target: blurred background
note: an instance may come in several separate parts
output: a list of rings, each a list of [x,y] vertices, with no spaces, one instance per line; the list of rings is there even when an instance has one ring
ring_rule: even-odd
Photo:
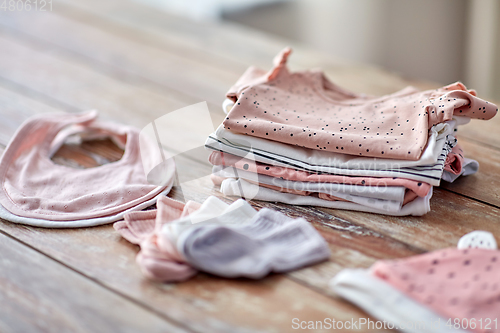
[[[500,0],[275,0],[135,0],[190,20],[203,21],[231,21],[311,46],[332,56],[355,62],[372,64],[401,75],[406,78],[431,81],[446,85],[458,80],[479,91],[482,97],[500,100]]]

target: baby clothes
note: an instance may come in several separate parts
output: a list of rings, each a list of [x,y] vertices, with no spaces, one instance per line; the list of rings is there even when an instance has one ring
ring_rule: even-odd
[[[427,326],[425,331],[434,332],[446,331],[447,324],[454,329],[466,328],[476,332],[500,332],[497,321],[500,310],[500,253],[497,249],[495,239],[491,233],[484,231],[475,231],[460,238],[457,249],[446,249],[402,259],[377,261],[368,271],[347,269],[338,274],[331,282],[332,288],[341,296],[353,302],[380,319],[391,321],[395,323],[408,322],[424,322]],[[402,331],[419,332],[416,328]],[[442,322],[439,327],[433,327],[438,321]],[[472,320],[477,325],[471,326]],[[463,325],[454,325],[458,322]]]
[[[137,129],[126,126],[96,121],[97,113],[94,111],[78,114],[37,115],[29,119],[19,128],[7,147],[0,161],[0,203],[3,207],[1,215],[11,221],[45,227],[76,227],[96,225],[115,221],[123,216],[124,212],[144,208],[151,204],[160,194],[169,190],[173,184],[175,165],[172,159],[166,160],[165,181],[160,186],[149,184],[143,168],[139,150],[139,133]],[[86,133],[111,136],[117,142],[123,144],[125,149],[123,157],[119,161],[87,169],[74,169],[51,162],[51,154],[57,150],[67,136],[75,133]]]
[[[200,204],[193,201],[189,201],[185,204],[167,197],[159,197],[157,202],[156,202],[158,209],[134,212],[129,213],[124,216],[124,221],[116,222],[113,226],[121,235],[123,237],[133,244],[139,244],[150,236],[154,234],[157,228],[157,220],[158,210],[160,211],[159,222],[158,228],[164,223],[189,215],[200,208]]]
[[[474,174],[478,171],[479,167],[479,163],[477,161],[470,159],[464,157],[464,153],[462,149],[459,145],[456,145],[447,156],[443,174],[442,179],[448,182],[452,182],[456,180],[459,176],[465,176]]]
[[[453,249],[446,249],[406,259],[391,261],[379,261],[370,269],[373,275],[385,281],[408,296],[429,307],[444,317],[455,318],[473,318],[477,320],[489,318],[494,320],[500,313],[500,282],[498,278],[500,274],[500,251],[472,248],[463,250]]]
[[[195,275],[198,269],[214,274],[227,277],[240,277],[260,278],[271,272],[284,272],[327,259],[329,255],[328,245],[315,229],[306,221],[302,219],[293,220],[281,214],[264,209],[257,213],[245,200],[238,200],[230,205],[226,204],[215,197],[210,197],[202,204],[185,204],[163,196],[158,201],[156,211],[139,212],[128,214],[123,222],[114,223],[114,228],[125,238],[135,244],[139,244],[141,248],[136,260],[145,276],[158,281],[183,281]],[[251,266],[245,265],[251,261]]]
[[[130,208],[114,215],[87,219],[58,221],[25,217],[12,214],[1,205],[0,206],[0,218],[11,222],[39,227],[52,228],[67,228],[90,227],[112,223],[123,219],[127,214],[145,209],[155,204],[159,198],[165,196],[169,193],[171,186],[168,186],[165,191],[159,194],[158,196],[143,202],[136,206]]]
[[[454,174],[457,175],[462,171],[462,165],[464,160],[462,148],[457,144],[458,145],[455,145],[447,156],[446,159],[444,170]]]
[[[402,202],[405,192],[405,188],[401,186],[382,187],[344,184],[312,182],[291,181],[277,177],[272,177],[254,173],[243,170],[237,170],[231,167],[218,166],[214,166],[212,170],[213,174],[221,176],[225,178],[242,178],[250,181],[255,180],[261,183],[272,185],[282,188],[292,189],[296,191],[317,192],[321,192],[334,195],[338,194],[338,197],[349,195],[361,196],[369,198],[375,198],[389,200],[393,200]]]
[[[448,182],[453,182],[460,176],[465,176],[474,174],[478,172],[479,168],[479,163],[476,161],[472,159],[466,158],[464,157],[462,162],[461,163],[461,169],[457,174],[457,169],[453,170],[444,170],[442,177],[442,179]]]
[[[428,183],[432,185],[439,185],[444,163],[449,152],[457,142],[453,135],[454,131],[455,120],[445,123],[436,125],[429,130],[430,136],[427,148],[418,161],[412,161],[381,158],[356,157],[340,153],[313,150],[272,141],[246,135],[237,134],[226,130],[221,126],[209,136],[205,144],[207,148],[254,160],[262,163],[312,172],[352,176],[377,177],[399,177]]]
[[[353,177],[320,173],[312,173],[304,171],[283,167],[268,165],[248,159],[242,158],[229,154],[221,152],[212,152],[209,158],[209,162],[215,166],[230,166],[242,170],[285,180],[305,182],[328,183],[337,184],[356,185],[366,187],[361,193],[372,192],[378,193],[377,187],[403,187],[415,193],[419,196],[425,196],[429,191],[431,187],[429,184],[415,181],[403,178],[386,178],[364,177]]]
[[[160,232],[160,239],[176,244],[179,236],[185,231],[191,228],[195,225],[198,226],[204,224],[222,224],[226,225],[231,224],[238,224],[245,223],[255,216],[257,212],[247,201],[239,199],[230,205],[223,202],[219,199],[213,196],[209,196],[197,211],[189,215],[180,218],[170,223],[164,224]]]
[[[230,278],[243,277],[258,279],[263,277],[270,272],[285,272],[328,259],[330,252],[328,245],[321,235],[304,219],[291,219],[280,213],[264,208],[259,211],[250,222],[231,226],[218,224],[202,225],[197,225],[183,233],[178,243],[178,248],[187,261],[199,269],[216,275]]]
[[[133,244],[140,244],[140,242],[154,234],[156,221],[157,212],[155,208],[155,210],[150,210],[133,212],[125,215],[124,217],[124,221],[115,222],[113,226],[121,235],[121,236]]]
[[[140,244],[141,250],[137,255],[136,260],[143,274],[149,279],[164,282],[175,282],[184,281],[189,279],[197,274],[197,270],[179,258],[176,251],[167,251],[159,248],[156,235],[152,235]]]
[[[435,90],[419,91],[411,87],[386,96],[374,97],[348,92],[333,84],[320,71],[289,72],[285,65],[291,49],[286,49],[275,58],[274,68],[267,72],[253,67],[249,68],[227,94],[222,110],[228,115],[218,129],[207,138],[205,147],[214,151],[209,160],[214,165],[212,179],[225,195],[300,205],[307,205],[372,212],[393,215],[422,215],[429,211],[432,186],[439,186],[441,179],[453,181],[460,175],[468,175],[477,171],[477,162],[465,159],[454,135],[459,125],[465,125],[473,118],[488,120],[499,111],[495,105],[477,97],[475,91],[469,90],[459,82]]]
[[[236,103],[223,122],[225,128],[233,132],[312,149],[361,156],[392,158],[402,160],[418,160],[427,145],[428,131],[432,126],[452,119],[453,115],[457,115],[486,120],[492,118],[498,111],[497,106],[478,98],[474,90],[469,90],[460,82],[437,89],[422,92],[410,87],[390,95],[379,97],[370,97],[349,92],[333,84],[320,71],[309,71],[290,73],[286,66],[286,62],[291,51],[288,47],[275,58],[274,67],[267,73],[251,67],[229,91],[226,96]]]
[[[458,327],[454,327],[451,321],[451,325],[447,326],[448,319],[441,316],[425,306],[419,303],[393,287],[362,269],[345,269],[338,273],[330,283],[330,287],[334,290],[337,295],[351,302],[376,318],[385,322],[387,328],[407,333],[451,333],[455,332],[462,333],[469,332]]]
[[[294,190],[290,193],[295,193],[303,195],[308,195],[311,193],[323,193],[338,198],[370,207],[374,207],[391,211],[397,211],[401,208],[405,195],[405,187],[372,187],[373,191],[368,190],[368,187],[353,185],[325,183],[294,182],[270,177],[263,175],[258,175],[258,180],[257,184],[270,185],[281,190]],[[212,174],[226,178],[244,179],[252,183],[252,175],[257,175],[239,170],[235,175],[233,168],[225,168],[215,166]]]
[[[337,209],[341,209],[382,214],[397,216],[404,216],[408,215],[421,216],[430,211],[430,199],[432,196],[432,188],[425,197],[419,197],[408,203],[402,206],[400,210],[396,211],[392,211],[376,208],[358,204],[353,202],[343,201],[333,201],[315,196],[306,196],[282,192],[253,184],[241,178],[237,180],[229,178],[222,181],[220,188],[222,193],[226,196],[235,197],[239,197],[270,202],[278,202],[292,205],[307,206],[313,206]]]
[[[198,203],[190,201],[185,204],[167,197],[159,197],[157,203],[157,210],[153,210],[141,212],[135,212],[125,215],[125,220],[117,222],[113,225],[114,229],[123,237],[132,243],[140,245],[141,249],[136,258],[136,260],[143,274],[150,279],[158,281],[184,281],[197,274],[197,270],[186,264],[175,248],[164,243],[161,249],[158,240],[157,233],[164,224],[185,216],[195,211],[201,206]]]

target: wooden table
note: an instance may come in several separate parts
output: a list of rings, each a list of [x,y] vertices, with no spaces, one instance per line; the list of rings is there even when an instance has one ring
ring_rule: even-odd
[[[72,230],[53,230],[30,227],[0,221],[0,332],[232,332],[262,331],[279,332],[292,331],[292,319],[307,320],[366,318],[367,314],[335,296],[328,288],[328,280],[345,267],[369,267],[375,260],[404,257],[455,245],[463,234],[478,229],[492,231],[500,242],[500,138],[498,117],[488,122],[474,121],[460,129],[459,140],[468,157],[478,160],[481,166],[479,173],[435,189],[431,203],[432,211],[423,217],[392,217],[347,211],[252,202],[255,207],[270,207],[294,217],[303,216],[315,226],[330,244],[332,255],[330,261],[287,274],[271,275],[259,281],[241,279],[229,280],[201,274],[186,282],[177,284],[153,283],[144,278],[135,262],[138,247],[130,244],[119,236],[110,225]],[[250,64],[269,69],[273,56],[288,44],[295,48],[289,64],[293,70],[320,67],[334,82],[354,91],[375,94],[389,93],[404,87],[409,81],[375,68],[338,60],[298,45],[232,24],[201,24],[170,16],[127,0],[54,0],[52,12],[0,12],[0,152],[21,122],[33,114],[51,112],[75,112],[94,108],[100,110],[103,117],[140,127],[167,112],[202,101],[207,101],[215,127],[224,119],[220,106],[226,91]],[[93,147],[66,147],[57,154],[59,162],[92,166],[85,153]],[[217,188],[207,181],[200,182],[183,193],[185,198],[201,202],[209,195],[221,196]],[[209,170],[208,162],[185,158],[178,167]],[[116,151],[104,144],[101,154],[116,159]],[[412,82],[423,89],[436,86],[428,83]],[[169,195],[179,199],[178,188]]]

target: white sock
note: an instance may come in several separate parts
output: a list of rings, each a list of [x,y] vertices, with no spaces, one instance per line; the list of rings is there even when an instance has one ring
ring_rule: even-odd
[[[187,216],[166,224],[162,228],[161,233],[162,237],[167,237],[175,247],[175,245],[180,234],[181,234],[186,230],[196,225],[205,224],[219,224],[244,223],[251,219],[257,212],[249,203],[242,199],[237,200],[230,205],[223,202],[219,199],[213,196],[209,196],[199,209],[193,213]]]
[[[292,270],[327,259],[331,253],[326,242],[318,232],[304,219],[292,219],[280,213],[267,209],[262,209],[252,220],[245,224],[213,225],[197,225],[184,232],[178,239],[177,249],[191,265],[209,273],[229,278],[238,277],[260,278],[272,271],[277,272],[283,272]]]

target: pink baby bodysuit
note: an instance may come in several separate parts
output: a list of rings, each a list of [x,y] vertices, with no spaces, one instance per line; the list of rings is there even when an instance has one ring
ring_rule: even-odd
[[[427,195],[431,187],[429,184],[412,180],[401,178],[396,178],[354,177],[325,174],[319,174],[283,167],[273,166],[245,159],[226,153],[213,151],[209,158],[209,162],[213,165],[231,166],[242,170],[293,181],[313,182],[324,183],[332,183],[367,186],[403,186],[415,193],[422,198]]]
[[[422,91],[409,87],[393,94],[380,97],[365,96],[346,91],[332,83],[319,71],[289,72],[286,66],[286,62],[291,50],[287,47],[275,58],[274,67],[268,72],[250,67],[226,95],[236,103],[223,122],[225,128],[230,131],[308,148],[361,156],[381,157],[408,160],[417,160],[426,146],[429,128],[436,124],[451,120],[453,115],[457,115],[486,120],[492,118],[497,112],[497,106],[477,97],[475,91],[467,89],[463,84],[458,82],[435,90]]]
[[[456,317],[460,322],[464,317],[470,321],[473,317],[477,325],[474,331],[483,332],[500,332],[500,278],[500,251],[488,249],[474,248],[467,249],[446,249],[398,260],[384,261],[379,261],[371,267],[371,274],[383,280],[411,298],[435,311],[446,319],[451,318],[452,325]],[[489,330],[485,329],[485,325],[489,321]],[[479,325],[481,319],[482,329]]]

